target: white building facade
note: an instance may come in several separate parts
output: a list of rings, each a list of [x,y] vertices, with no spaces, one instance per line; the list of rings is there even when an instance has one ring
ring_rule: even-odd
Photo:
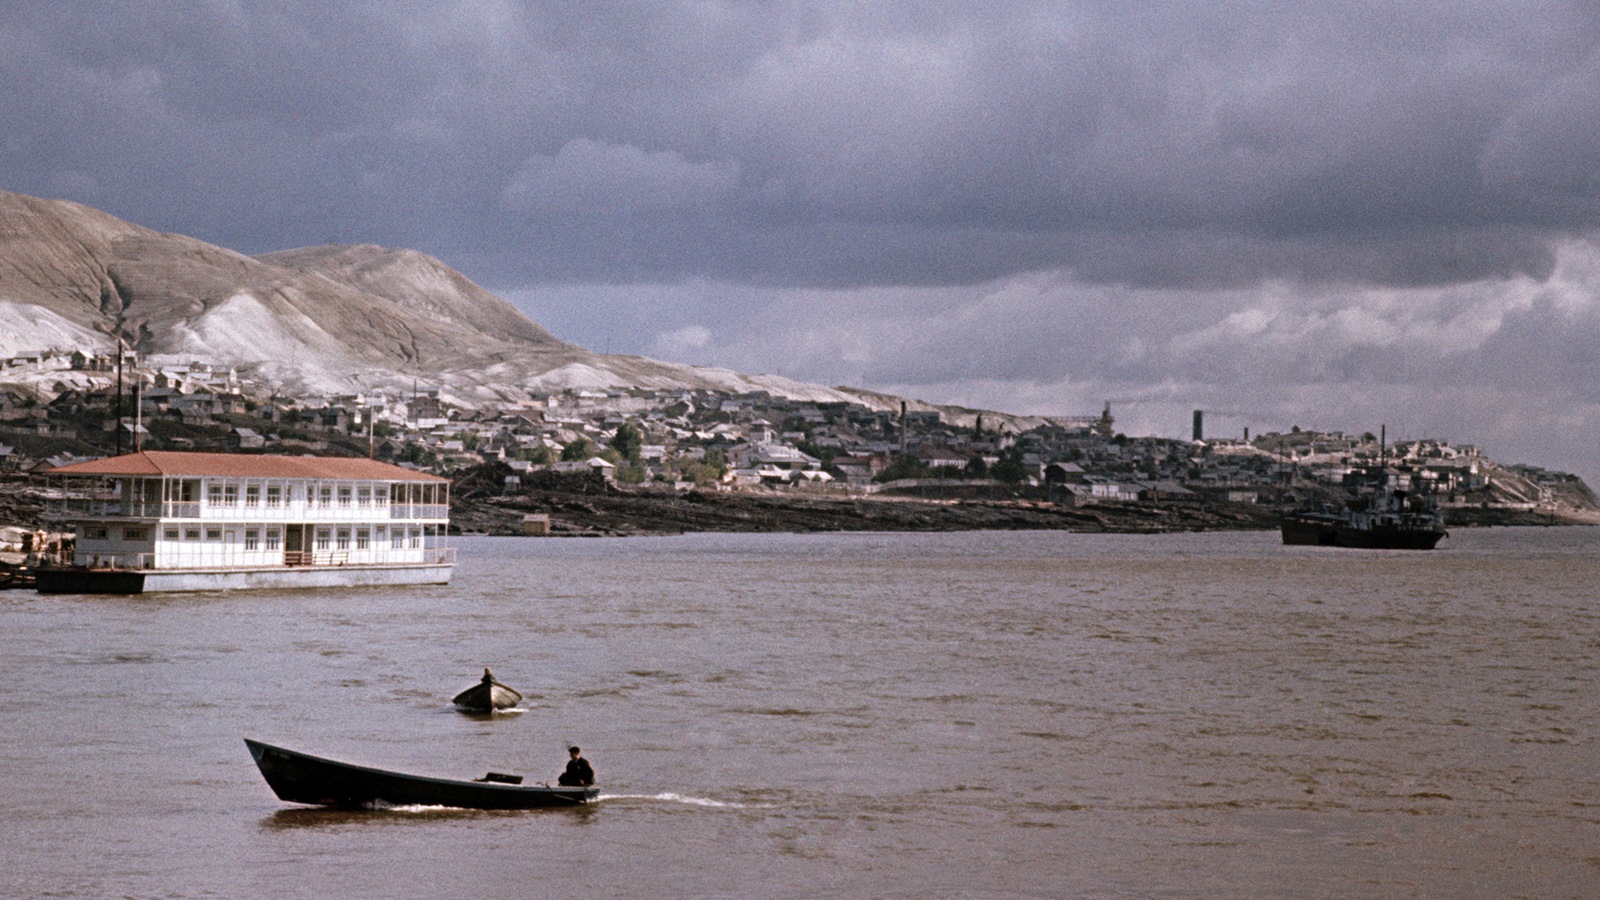
[[[135,581],[128,573],[141,573],[144,590],[448,582],[454,551],[446,547],[451,483],[446,479],[367,459],[148,451],[60,467],[48,473],[63,484],[63,496],[50,511],[53,519],[76,534],[74,553],[66,572],[40,581],[86,589],[120,581],[94,572],[123,573],[120,582]]]

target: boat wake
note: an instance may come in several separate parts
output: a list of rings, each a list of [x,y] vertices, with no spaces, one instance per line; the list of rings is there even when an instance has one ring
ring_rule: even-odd
[[[380,800],[363,804],[362,809],[375,812],[407,814],[473,813],[478,811],[468,808],[442,805],[404,804],[390,804]]]
[[[611,794],[603,793],[590,803],[613,800],[657,800],[711,808],[748,808],[748,804],[726,801],[719,801],[707,798],[687,796],[672,792],[667,792],[656,794]]]
[[[673,792],[654,794],[602,794],[586,804],[592,806],[602,801],[623,800],[653,800],[709,808],[721,808],[738,809],[751,808],[750,804],[683,795]],[[365,805],[366,809],[388,813],[411,814],[430,814],[472,811],[466,808],[437,805],[425,805],[415,804],[393,805],[380,801]]]

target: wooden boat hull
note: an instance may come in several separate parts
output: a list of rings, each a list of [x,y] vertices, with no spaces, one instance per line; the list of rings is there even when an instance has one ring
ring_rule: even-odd
[[[279,798],[287,802],[346,808],[413,805],[492,810],[514,810],[578,806],[599,796],[598,787],[527,786],[491,781],[466,781],[419,776],[348,764],[244,739],[265,780]]]
[[[490,713],[496,710],[514,708],[522,699],[522,695],[513,689],[497,682],[476,684],[457,695],[452,702],[460,711],[475,713]]]

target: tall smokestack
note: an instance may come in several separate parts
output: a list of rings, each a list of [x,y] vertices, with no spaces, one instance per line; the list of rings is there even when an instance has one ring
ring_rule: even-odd
[[[907,405],[905,400],[901,401],[900,416],[900,453],[902,457],[906,454],[907,446]]]
[[[1203,433],[1203,410],[1195,410],[1193,413],[1193,441],[1200,442],[1204,440]]]

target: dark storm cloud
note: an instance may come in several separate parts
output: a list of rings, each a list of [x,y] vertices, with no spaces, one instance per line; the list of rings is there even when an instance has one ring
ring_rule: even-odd
[[[1394,416],[1577,468],[1598,468],[1582,435],[1600,425],[1595,379],[1600,313],[1600,5],[1583,2],[1162,2],[856,3],[184,2],[136,3],[0,1],[0,188],[81,201],[137,222],[252,252],[328,242],[368,242],[425,249],[510,298],[559,335],[586,345],[1024,412],[1091,412],[1115,398],[1129,428],[1184,434],[1192,407],[1234,411],[1238,425],[1370,427]]]
[[[349,238],[415,245],[469,263],[478,279],[506,285],[550,279],[720,277],[771,284],[960,283],[1059,265],[1096,281],[1245,283],[1266,274],[1416,283],[1549,268],[1548,234],[1593,227],[1600,216],[1599,130],[1586,126],[1600,80],[1599,24],[1592,4],[875,4],[171,3],[144,5],[10,3],[0,29],[7,89],[0,108],[8,132],[1,155],[9,189],[70,197],[248,250]]]

